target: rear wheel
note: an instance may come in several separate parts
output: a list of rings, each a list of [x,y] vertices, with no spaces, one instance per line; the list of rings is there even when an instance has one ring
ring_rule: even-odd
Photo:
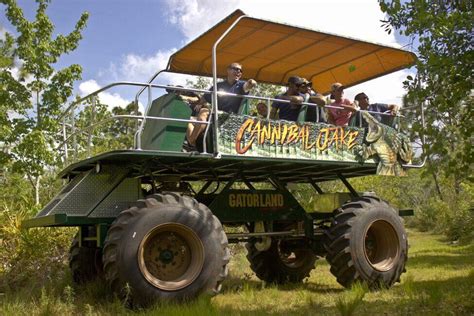
[[[375,197],[361,197],[342,206],[337,212],[334,223],[330,229],[327,260],[331,266],[331,273],[336,276],[338,282],[345,287],[350,287],[354,282],[358,281],[368,284],[369,288],[389,287],[399,280],[401,275],[405,270],[405,266],[407,259],[408,246],[406,233],[401,219],[393,208],[385,202]]]
[[[230,256],[227,246],[227,238],[219,221],[206,206],[189,197],[172,194],[160,195],[158,194],[137,203],[137,205],[121,213],[111,226],[105,242],[103,259],[106,279],[115,291],[130,298],[132,304],[145,306],[159,300],[187,300],[204,293],[214,294],[220,291],[221,283],[227,275],[227,265]]]
[[[248,252],[247,257],[250,263],[250,267],[254,271],[258,278],[269,283],[275,283],[279,284],[290,283],[297,283],[302,281],[309,276],[310,271],[315,267],[316,256],[309,247],[297,246],[284,240],[272,240],[270,248],[265,251],[258,251],[254,243],[247,243],[246,246]]]
[[[92,247],[81,247],[79,241],[79,234],[76,234],[71,245],[69,255],[69,264],[73,280],[76,284],[81,284],[95,279],[103,274],[102,265],[102,252],[100,248]]]

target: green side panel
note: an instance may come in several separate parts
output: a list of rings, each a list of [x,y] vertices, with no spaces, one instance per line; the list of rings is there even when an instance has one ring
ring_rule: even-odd
[[[107,165],[102,165],[99,172],[94,168],[77,175],[33,218],[22,223],[23,227],[58,226],[77,226],[108,222],[108,219],[113,218],[126,206],[130,203],[136,201],[140,194],[138,180],[126,178],[129,170],[122,167]],[[94,215],[95,219],[89,217],[94,210],[97,210]],[[131,199],[125,205],[125,199]],[[115,203],[111,203],[113,199],[116,199]]]
[[[188,123],[184,122],[178,122],[159,120],[148,119],[145,123],[141,138],[141,149],[171,151],[181,151],[183,142],[185,138]],[[152,104],[147,116],[183,119],[190,119],[191,111],[189,105],[177,98],[175,94],[170,93],[162,96],[152,102]]]
[[[332,213],[336,209],[352,198],[350,193],[343,192],[339,193],[327,193],[321,194],[314,196],[314,201],[313,205],[312,210],[308,211],[308,213],[312,213],[316,212],[323,213]]]
[[[289,192],[274,190],[228,190],[219,193],[214,200],[210,203],[209,207],[214,214],[223,222],[269,221],[278,220],[295,220],[299,221],[308,219],[304,210]]]
[[[120,212],[131,207],[134,202],[143,197],[141,191],[140,183],[139,179],[135,178],[126,178],[99,204],[89,216],[90,217],[114,217],[118,216]]]
[[[66,214],[70,216],[86,216],[92,212],[123,180],[129,171],[127,169],[115,166],[102,165],[100,172],[96,172],[95,168],[78,175],[65,186],[61,191],[36,217],[39,217],[56,214]]]

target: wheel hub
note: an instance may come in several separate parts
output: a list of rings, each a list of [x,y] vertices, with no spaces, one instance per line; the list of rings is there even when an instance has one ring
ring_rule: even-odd
[[[400,251],[399,240],[397,234],[391,224],[382,220],[378,220],[371,223],[368,228],[365,234],[364,247],[364,253],[367,260],[372,267],[377,270],[383,272],[392,269],[396,263]]]
[[[140,244],[138,256],[138,261],[141,272],[148,281],[155,286],[163,290],[174,291],[185,287],[192,283],[198,276],[202,268],[204,261],[204,248],[199,238],[191,229],[184,225],[175,223],[165,223],[157,226],[146,235]]]
[[[174,256],[171,250],[167,249],[160,252],[160,257],[159,255],[158,259],[165,264],[168,264],[172,262]]]

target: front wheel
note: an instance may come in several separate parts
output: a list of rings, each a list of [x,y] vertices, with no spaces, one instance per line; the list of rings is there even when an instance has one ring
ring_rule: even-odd
[[[206,206],[189,197],[172,194],[162,195],[158,194],[137,203],[137,205],[121,213],[110,227],[105,243],[103,259],[106,280],[116,292],[129,298],[133,305],[146,306],[160,300],[175,300],[179,301],[192,299],[203,293],[216,293],[220,290],[221,284],[227,274],[227,264],[229,260],[229,252],[227,246],[227,238],[219,221]]]
[[[331,264],[331,273],[336,277],[338,282],[345,287],[350,287],[354,282],[359,281],[367,284],[370,288],[389,287],[399,280],[401,275],[405,270],[408,249],[407,236],[401,219],[393,208],[382,200],[375,197],[362,197],[347,203],[338,209],[332,226],[329,231],[330,238],[326,260]]]

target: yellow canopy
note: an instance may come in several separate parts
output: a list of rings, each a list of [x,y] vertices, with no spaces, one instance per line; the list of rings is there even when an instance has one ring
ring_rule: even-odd
[[[416,58],[415,54],[399,49],[340,36],[250,17],[243,17],[220,43],[217,48],[217,75],[222,78],[226,76],[226,67],[233,62],[240,62],[243,67],[243,78],[252,78],[260,82],[282,85],[287,83],[288,77],[295,75],[303,77],[313,82],[313,87],[319,92],[328,94],[331,83],[340,82],[347,87],[406,68],[413,64]],[[212,47],[217,40],[232,24],[235,20],[245,14],[241,11],[237,10],[205,33],[171,56],[168,65],[168,71],[172,72],[204,76],[212,76]]]

